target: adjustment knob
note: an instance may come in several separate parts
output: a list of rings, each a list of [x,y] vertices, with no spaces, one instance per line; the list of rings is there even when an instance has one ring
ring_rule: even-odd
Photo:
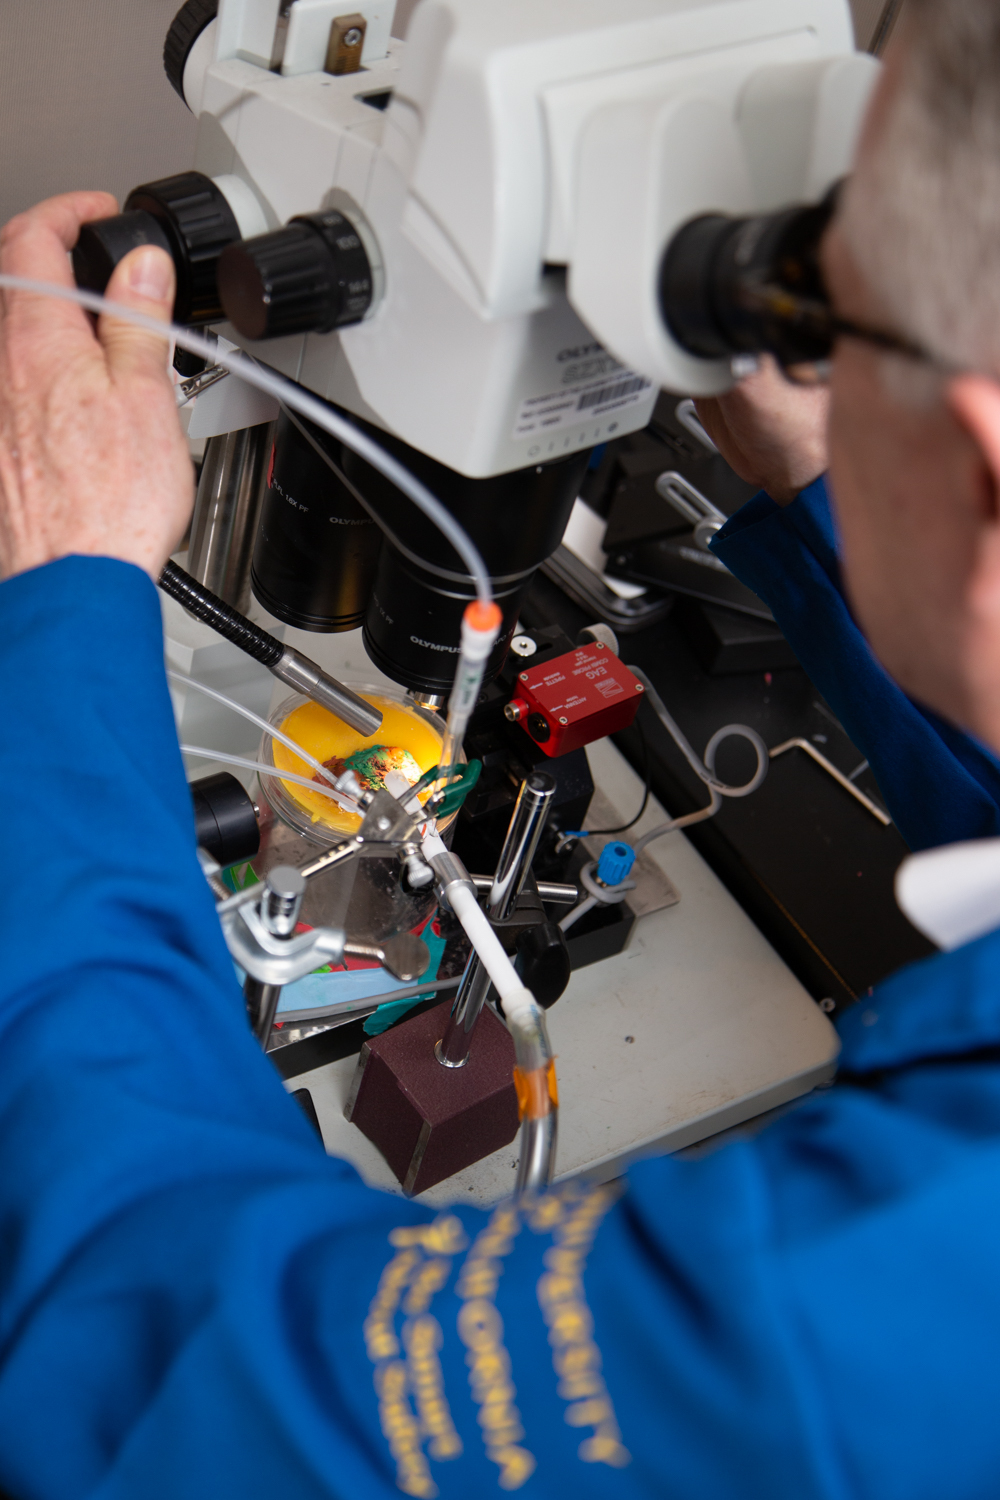
[[[347,217],[335,209],[294,218],[283,229],[234,244],[224,251],[218,266],[219,292],[226,317],[243,337],[257,341],[297,333],[324,333],[362,320],[373,301],[373,277],[369,258],[357,230]]]
[[[186,104],[183,88],[184,71],[191,51],[204,30],[217,16],[218,0],[185,0],[170,26],[165,40],[163,56],[164,67],[168,80],[182,101]]]
[[[137,187],[127,197],[124,213],[83,225],[71,258],[78,287],[103,293],[115,267],[128,251],[141,244],[156,244],[168,251],[174,260],[177,283],[173,320],[185,324],[202,324],[220,321],[223,315],[216,284],[218,259],[225,247],[240,239],[239,227],[227,199],[209,176],[191,171]]]

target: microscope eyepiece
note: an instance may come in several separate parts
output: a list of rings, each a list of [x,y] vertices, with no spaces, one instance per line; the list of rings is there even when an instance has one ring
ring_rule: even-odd
[[[212,179],[194,170],[137,187],[128,196],[123,213],[83,225],[72,258],[75,279],[80,288],[103,293],[117,264],[131,250],[142,244],[156,244],[171,254],[178,277],[173,315],[174,321],[183,324],[206,324],[220,321],[223,315],[216,286],[216,270],[221,252],[231,243],[240,239],[240,230],[228,200]]]
[[[709,359],[770,352],[786,367],[828,359],[832,349],[830,310],[819,261],[820,242],[835,210],[836,188],[818,205],[793,207],[774,214],[756,217],[702,216],[686,223],[668,244],[661,262],[659,294],[661,312],[670,334],[690,354]]]
[[[234,244],[221,255],[218,272],[219,291],[226,317],[243,338],[258,340],[305,332],[325,333],[362,320],[371,306],[374,293],[372,267],[362,239],[350,219],[335,209],[293,218],[284,228]]]

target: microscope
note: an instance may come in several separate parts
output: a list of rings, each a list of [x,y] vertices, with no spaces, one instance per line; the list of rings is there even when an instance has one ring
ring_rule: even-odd
[[[422,481],[471,538],[485,562],[498,615],[464,736],[465,755],[484,769],[425,863],[445,914],[462,885],[530,989],[551,1004],[570,978],[569,933],[556,919],[586,884],[591,906],[575,933],[605,931],[607,953],[620,949],[629,860],[597,870],[570,858],[593,792],[584,747],[631,722],[650,685],[618,661],[614,636],[598,625],[580,641],[519,629],[519,610],[536,571],[559,545],[595,449],[647,426],[661,388],[689,397],[729,389],[746,357],[770,349],[788,364],[823,358],[831,344],[816,253],[835,185],[847,170],[878,64],[855,50],[847,0],[484,0],[419,0],[405,42],[392,38],[393,0],[186,0],[168,33],[164,58],[169,81],[200,121],[194,170],[135,188],[119,216],[85,226],[73,256],[78,284],[102,291],[116,262],[137,243],[161,244],[178,268],[175,322],[202,329],[326,403]],[[178,358],[179,379],[206,407],[229,387],[227,429],[212,432],[202,470],[182,602],[233,637],[252,597],[277,621],[317,634],[362,629],[365,653],[419,714],[441,717],[451,694],[475,583],[456,551],[381,471],[291,408],[266,421],[234,376]],[[550,1057],[515,1060],[494,975],[473,943],[457,995],[365,1042],[348,1110],[413,1193],[513,1139],[519,1120],[555,1115]],[[275,1018],[275,991],[325,951],[295,935],[304,887],[285,872],[270,881],[234,951],[254,992],[254,1022],[265,1045]],[[372,738],[371,702],[254,637],[259,660]],[[414,801],[396,792],[394,879],[410,898],[421,893]],[[357,811],[368,838],[387,806],[384,785]],[[398,972],[421,977],[413,954]],[[366,938],[383,957],[390,938]],[[488,871],[472,881],[462,860]]]

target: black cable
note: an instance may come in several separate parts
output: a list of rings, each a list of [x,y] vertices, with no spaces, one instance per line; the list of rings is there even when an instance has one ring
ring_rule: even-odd
[[[160,587],[191,614],[267,667],[274,667],[286,650],[281,642],[225,602],[172,561],[168,561],[159,578]]]
[[[627,823],[618,827],[606,829],[587,830],[581,835],[585,837],[598,835],[602,836],[624,832],[633,827],[642,817],[647,807],[650,796],[650,772],[649,745],[640,721],[638,715],[634,722],[641,743],[642,753],[644,792],[642,803],[636,815]]]

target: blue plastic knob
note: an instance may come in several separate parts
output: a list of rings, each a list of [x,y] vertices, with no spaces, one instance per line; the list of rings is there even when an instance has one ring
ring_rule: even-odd
[[[620,841],[612,841],[605,846],[600,855],[596,873],[597,879],[607,886],[614,886],[628,877],[636,860],[635,850],[628,844]]]

